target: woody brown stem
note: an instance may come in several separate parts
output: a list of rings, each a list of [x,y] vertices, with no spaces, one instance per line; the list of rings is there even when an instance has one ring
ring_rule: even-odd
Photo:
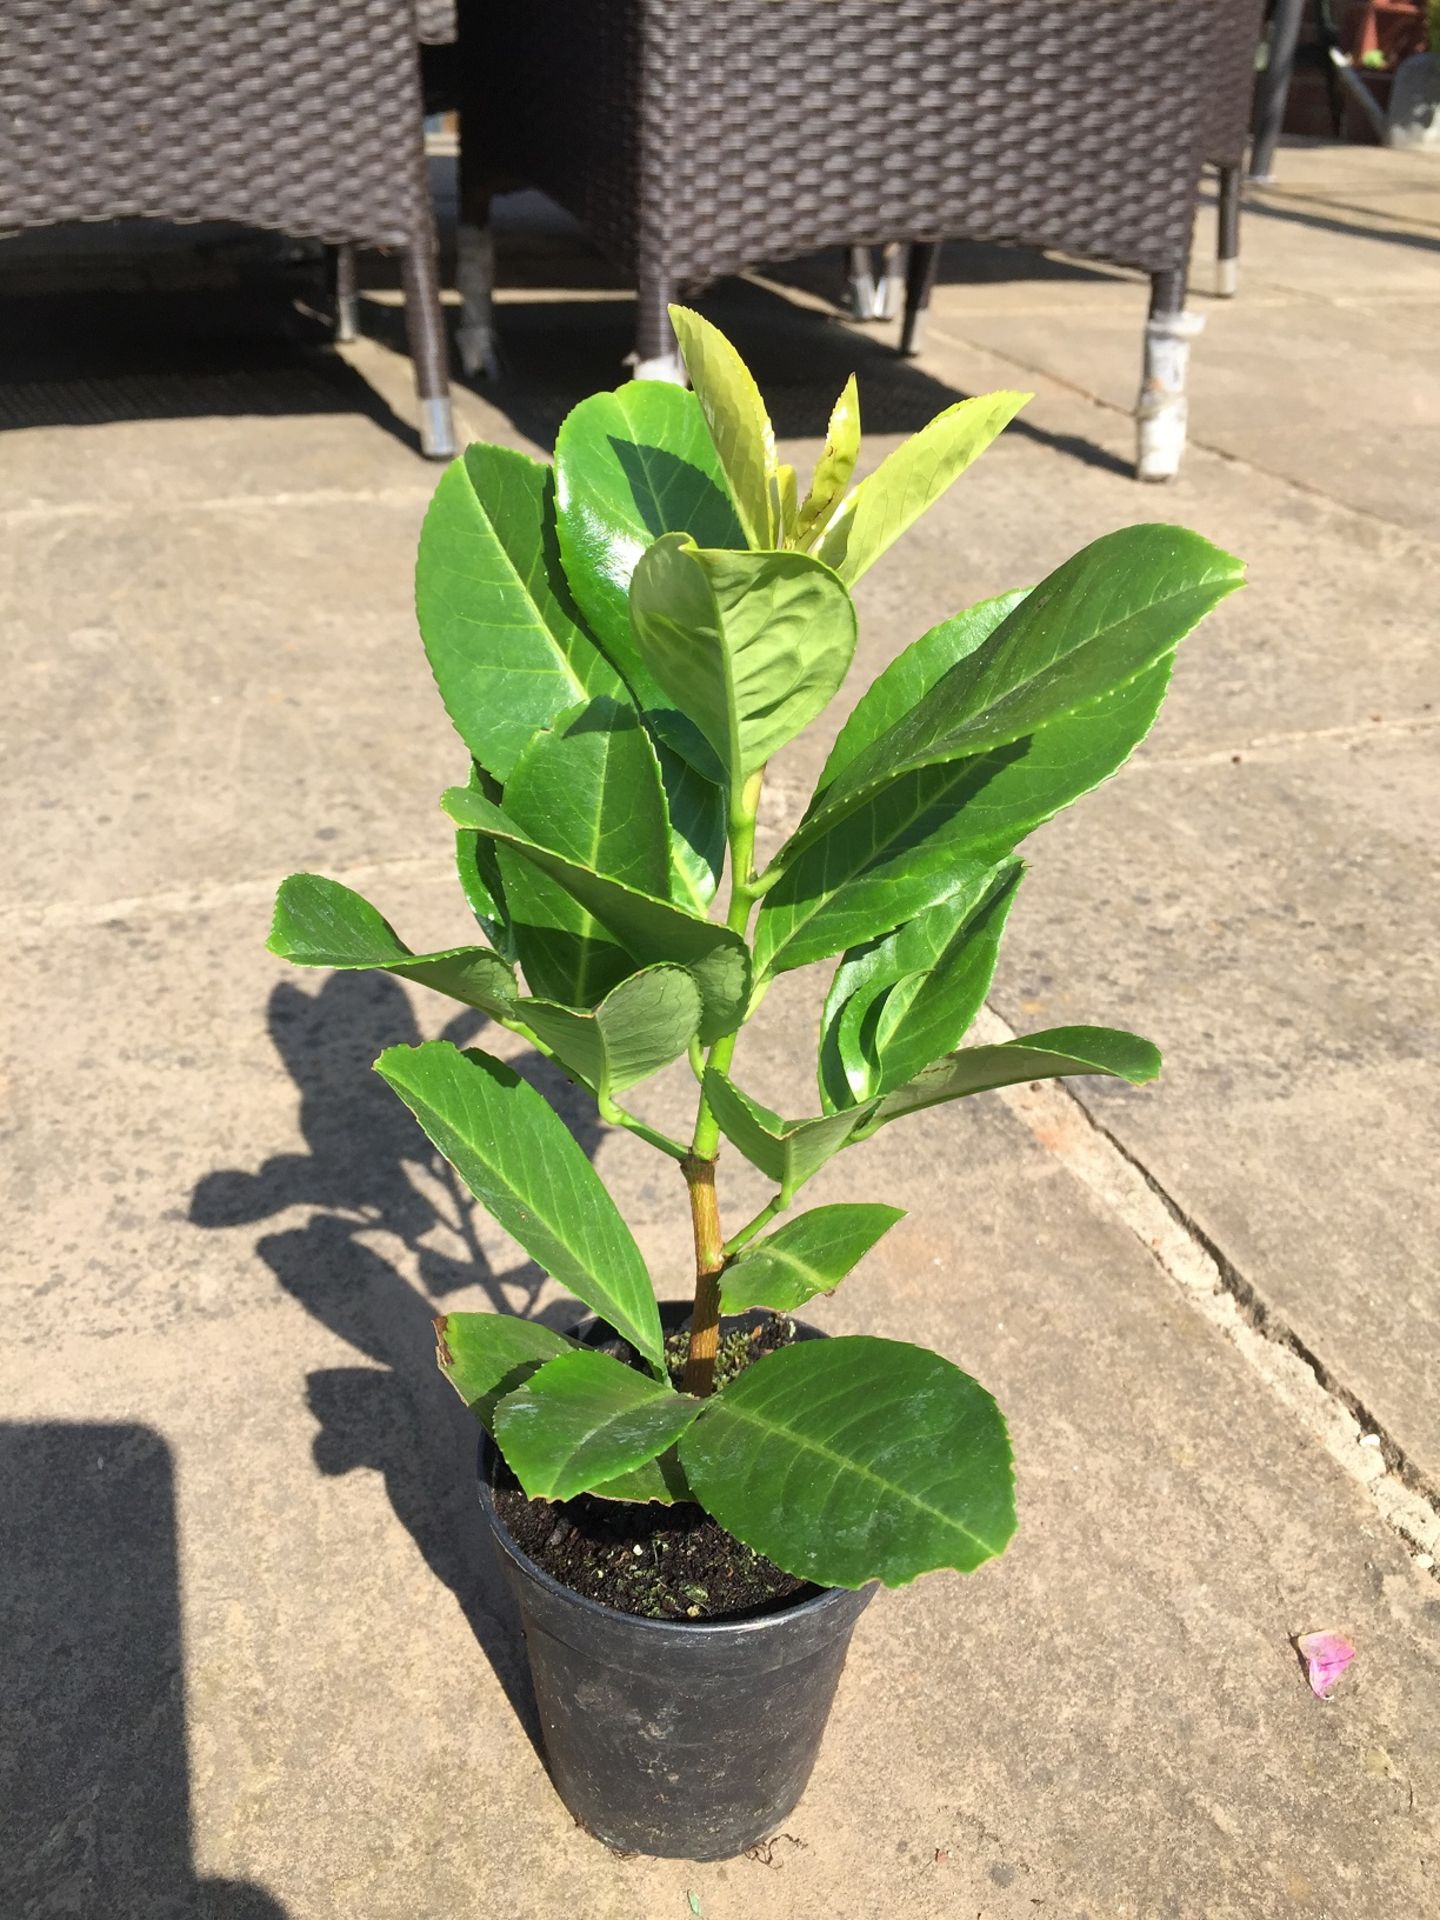
[[[713,1392],[720,1323],[720,1276],[726,1263],[715,1186],[715,1160],[690,1155],[682,1162],[690,1198],[696,1265],[696,1281],[688,1353],[682,1384],[684,1392],[704,1398]]]

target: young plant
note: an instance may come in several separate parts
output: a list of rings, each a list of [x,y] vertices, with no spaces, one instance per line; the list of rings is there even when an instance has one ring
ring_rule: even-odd
[[[455,1312],[438,1321],[441,1365],[532,1497],[699,1502],[725,1529],[790,1573],[825,1585],[902,1584],[931,1568],[973,1569],[1005,1547],[1015,1524],[1008,1434],[992,1396],[946,1358],[894,1340],[852,1336],[782,1345],[714,1391],[720,1314],[761,1306],[789,1312],[840,1281],[901,1215],[886,1204],[827,1203],[765,1232],[833,1155],[931,1107],[1015,1082],[1090,1074],[1146,1083],[1160,1070],[1155,1047],[1130,1033],[1077,1025],[968,1049],[960,1044],[987,991],[1024,868],[1014,849],[1034,828],[1120,767],[1157,716],[1178,642],[1241,579],[1239,564],[1191,532],[1135,525],[1099,539],[1041,581],[948,618],[899,655],[860,698],[830,751],[804,818],[762,872],[755,869],[756,818],[766,766],[840,690],[857,643],[850,588],[996,437],[1027,397],[1003,392],[953,405],[852,486],[861,430],[853,378],[840,396],[809,492],[781,462],[760,392],[730,342],[695,313],[673,310],[693,389],[639,382],[583,401],[562,424],[552,467],[500,446],[474,445],[442,477],[422,533],[416,586],[420,629],[441,698],[472,759],[467,782],[446,792],[463,888],[486,942],[415,955],[374,908],[338,882],[297,874],[281,887],[269,946],[299,964],[390,970],[477,1009],[559,1063],[600,1112],[675,1162],[687,1188],[695,1251],[694,1301],[682,1382],[671,1382],[651,1276],[614,1201],[556,1111],[501,1059],[441,1042],[388,1048],[375,1064],[476,1196],[535,1261],[629,1344],[634,1365],[512,1316]],[[779,973],[836,960],[820,1022],[816,1095],[803,1118],[782,1118],[752,1097],[733,1073],[738,1036]],[[669,1139],[624,1105],[631,1088],[679,1060],[700,1082],[693,1137]],[[722,1137],[773,1183],[773,1198],[726,1238],[715,1183]],[[709,912],[728,863],[724,918]]]

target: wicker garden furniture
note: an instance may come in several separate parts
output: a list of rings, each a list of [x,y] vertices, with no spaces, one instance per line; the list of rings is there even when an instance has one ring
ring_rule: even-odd
[[[425,453],[446,458],[455,448],[437,273],[435,223],[425,174],[415,0],[41,0],[0,0],[0,234],[68,222],[142,218],[170,221],[230,221],[333,243],[393,249],[399,252]]]
[[[573,213],[602,252],[635,274],[639,298],[637,372],[676,373],[666,306],[679,292],[754,263],[823,247],[967,237],[1020,242],[1128,265],[1151,275],[1153,294],[1141,412],[1142,474],[1173,473],[1183,435],[1183,379],[1189,324],[1183,311],[1188,247],[1212,100],[1203,78],[1211,70],[1217,12],[1254,12],[1254,0],[1005,0],[715,0],[526,0],[526,5],[478,8],[464,62],[460,269],[462,355],[472,371],[492,352],[488,202],[492,187],[517,180],[541,187]]]

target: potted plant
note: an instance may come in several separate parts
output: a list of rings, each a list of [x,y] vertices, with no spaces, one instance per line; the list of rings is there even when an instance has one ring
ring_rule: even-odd
[[[570,1336],[506,1314],[452,1313],[437,1321],[440,1367],[484,1427],[480,1501],[520,1601],[553,1778],[578,1820],[612,1845],[705,1860],[748,1848],[792,1808],[810,1771],[853,1624],[877,1583],[901,1587],[931,1569],[971,1572],[1004,1548],[1015,1526],[1010,1445],[996,1401],[950,1359],[894,1338],[822,1337],[790,1316],[844,1278],[900,1215],[873,1199],[825,1203],[776,1224],[831,1156],[940,1104],[1019,1081],[1097,1073],[1143,1084],[1160,1069],[1155,1047],[1128,1032],[1076,1026],[965,1048],[1023,873],[1019,840],[1122,764],[1156,718],[1178,642],[1241,578],[1238,563],[1188,531],[1137,525],[1099,539],[1041,581],[948,618],[899,655],[863,694],[834,742],[803,821],[764,864],[755,855],[765,766],[837,696],[857,643],[851,587],[1001,431],[1028,396],[1005,392],[958,402],[852,486],[861,429],[853,378],[841,395],[808,493],[778,458],[761,395],[729,341],[693,312],[673,310],[693,390],[642,382],[588,398],[563,422],[552,467],[498,446],[474,445],[442,477],[420,539],[416,606],[431,669],[471,766],[441,802],[454,825],[461,882],[484,941],[414,954],[369,903],[333,880],[296,874],[280,888],[269,946],[301,965],[387,969],[477,1009],[557,1063],[604,1117],[673,1162],[694,1235],[693,1298],[663,1306],[619,1209],[556,1110],[507,1062],[442,1042],[388,1048],[375,1065],[497,1222],[594,1316]],[[829,961],[814,1091],[796,1090],[784,1119],[749,1093],[736,1043],[774,979]],[[694,1132],[672,1138],[636,1109],[633,1089],[671,1064],[696,1078]],[[716,1174],[722,1142],[761,1170],[774,1194],[748,1222],[722,1225]]]

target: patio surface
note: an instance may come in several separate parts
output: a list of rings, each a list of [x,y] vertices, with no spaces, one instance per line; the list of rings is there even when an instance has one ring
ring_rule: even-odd
[[[0,1642],[12,1753],[0,1785],[0,1908],[7,1916],[212,1914],[230,1920],[688,1920],[1035,1920],[1414,1920],[1440,1906],[1440,1452],[1435,861],[1440,428],[1440,171],[1433,157],[1292,147],[1246,220],[1241,298],[1211,301],[1208,215],[1197,252],[1191,449],[1178,485],[1144,492],[1128,477],[1144,288],[1126,276],[980,249],[949,254],[922,360],[895,360],[892,329],[850,329],[820,304],[833,262],[772,269],[705,302],[754,362],[792,459],[811,460],[831,397],[858,366],[871,461],[958,394],[1021,384],[1037,394],[1020,423],[860,589],[864,658],[830,725],[873,670],[941,615],[1038,574],[1118,523],[1174,518],[1246,557],[1252,583],[1185,646],[1164,720],[1127,772],[1036,837],[986,1023],[1020,1030],[1094,1019],[1151,1035],[1168,1059],[1154,1090],[1013,1091],[887,1133],[815,1182],[814,1198],[883,1197],[910,1214],[818,1316],[827,1325],[931,1342],[986,1381],[1009,1414],[1020,1473],[1021,1532],[1001,1562],[880,1597],[862,1619],[813,1786],[767,1852],[716,1867],[613,1857],[572,1825],[540,1766],[512,1616],[478,1529],[468,1420],[432,1367],[431,1313],[501,1304],[563,1322],[565,1307],[483,1216],[469,1216],[368,1064],[384,1043],[480,1026],[390,979],[297,973],[264,953],[269,898],[287,871],[315,868],[362,888],[418,951],[468,937],[436,797],[461,766],[414,635],[408,576],[433,473],[408,446],[409,378],[383,288],[366,304],[371,335],[340,358],[278,347],[154,376],[71,306],[77,357],[33,334],[0,390],[0,600],[11,670],[4,714],[7,1263]],[[505,379],[459,401],[470,434],[542,448],[569,404],[619,375],[632,306],[554,234],[512,243]],[[679,1182],[636,1141],[581,1129],[658,1272],[682,1290],[688,1233]],[[812,973],[774,992],[738,1066],[758,1097],[795,1108],[822,982]],[[1333,1703],[1307,1692],[1290,1638],[1333,1625],[1360,1650]],[[776,763],[765,827],[794,820],[820,762],[822,740]],[[648,1110],[681,1123],[685,1076],[657,1082]],[[757,1190],[730,1154],[723,1169],[733,1218]]]

